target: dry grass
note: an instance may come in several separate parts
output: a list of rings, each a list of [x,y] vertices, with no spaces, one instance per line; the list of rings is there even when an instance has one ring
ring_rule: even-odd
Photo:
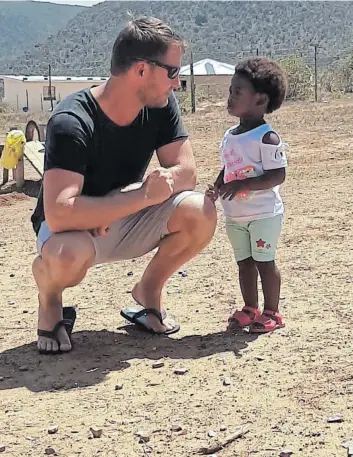
[[[80,287],[67,291],[64,299],[79,306],[79,316],[73,337],[77,347],[71,354],[54,358],[38,356],[35,350],[36,291],[31,274],[31,262],[35,254],[34,236],[28,221],[36,200],[28,197],[5,204],[1,200],[0,249],[2,306],[0,312],[0,376],[2,441],[6,447],[5,455],[20,457],[44,455],[45,447],[52,446],[60,456],[81,456],[128,457],[139,456],[188,457],[197,449],[215,441],[206,434],[212,428],[221,440],[241,423],[251,423],[249,433],[218,453],[218,457],[278,456],[282,448],[291,448],[297,456],[336,457],[347,455],[340,442],[352,438],[353,404],[352,349],[352,213],[352,128],[352,100],[343,100],[325,104],[289,104],[270,119],[290,146],[288,175],[282,191],[286,206],[286,220],[278,252],[278,261],[283,277],[281,308],[286,320],[286,329],[259,338],[224,333],[228,315],[241,301],[236,270],[220,212],[217,232],[209,247],[185,267],[187,278],[174,274],[165,290],[165,305],[182,325],[180,333],[169,339],[146,336],[124,326],[119,314],[120,308],[131,301],[130,290],[150,257],[131,262],[93,268]],[[222,134],[232,121],[220,107],[205,107],[201,113],[184,118],[191,134],[199,172],[198,188],[203,189],[218,173],[218,147]],[[95,423],[104,429],[102,438],[89,440],[89,427]],[[140,444],[134,433],[144,429],[152,436],[148,444]],[[326,418],[337,413],[344,415],[343,423],[327,423]],[[152,369],[152,360],[164,358],[165,366],[159,370]],[[185,433],[170,432],[171,423],[179,423]],[[181,366],[189,370],[184,376],[174,375],[174,369]],[[46,429],[53,424],[60,425],[57,434],[49,435]],[[223,386],[223,377],[231,378],[231,386]],[[122,391],[113,389],[117,383],[123,383]],[[227,431],[220,431],[220,424],[227,425]]]

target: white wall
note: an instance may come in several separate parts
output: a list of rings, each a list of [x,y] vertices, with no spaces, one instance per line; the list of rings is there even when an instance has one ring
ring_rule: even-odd
[[[41,95],[43,99],[43,87],[49,85],[49,81],[41,82],[36,82],[20,81],[8,79],[4,79],[4,101],[8,103],[16,110],[23,111],[23,107],[27,107],[26,90],[28,91],[28,103],[29,111],[39,111],[42,109],[41,102]],[[90,81],[81,81],[53,82],[52,86],[56,88],[56,98],[58,99],[53,101],[53,106],[55,107],[58,101],[66,97],[66,96],[79,90],[103,83],[105,81]],[[44,111],[49,111],[51,106],[51,101],[42,101]]]

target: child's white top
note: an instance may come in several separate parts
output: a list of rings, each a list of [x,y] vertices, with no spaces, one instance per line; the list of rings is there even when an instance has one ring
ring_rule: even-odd
[[[225,167],[224,180],[225,183],[239,179],[244,179],[263,175],[265,171],[287,167],[287,160],[282,141],[278,133],[273,130],[270,125],[266,123],[258,127],[247,132],[235,135],[231,133],[237,126],[233,126],[225,132],[223,139],[221,143],[220,152],[222,168]],[[240,222],[245,222],[265,218],[272,217],[276,215],[283,214],[284,210],[282,198],[279,193],[279,185],[272,188],[264,190],[245,192],[236,195],[231,201],[220,198],[225,216]],[[268,132],[275,132],[281,140],[279,145],[266,144],[262,142],[264,135]]]

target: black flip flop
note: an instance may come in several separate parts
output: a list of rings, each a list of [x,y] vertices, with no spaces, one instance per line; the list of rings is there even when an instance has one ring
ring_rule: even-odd
[[[59,329],[63,326],[65,326],[66,331],[70,339],[70,343],[72,344],[71,336],[74,325],[76,318],[76,311],[74,307],[63,307],[63,319],[59,321],[51,331],[49,331],[38,329],[37,331],[37,335],[43,337],[54,340],[59,344],[58,336],[57,336]],[[38,349],[39,354],[56,354],[62,351],[50,351]]]
[[[127,313],[121,310],[120,315],[130,322],[138,326],[142,329],[150,333],[157,335],[168,335],[176,333],[180,330],[180,325],[176,323],[173,328],[164,332],[157,332],[149,326],[148,321],[145,319],[148,314],[152,314],[158,318],[161,324],[163,324],[163,321],[166,317],[165,312],[163,315],[158,311],[154,309],[150,308],[145,308],[139,311],[132,313],[127,314]]]

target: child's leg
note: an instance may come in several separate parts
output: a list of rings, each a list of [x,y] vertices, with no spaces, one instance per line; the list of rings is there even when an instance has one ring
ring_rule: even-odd
[[[267,262],[256,262],[257,267],[260,274],[262,284],[262,288],[264,297],[264,309],[272,311],[277,313],[279,302],[280,294],[281,278],[280,273],[274,261],[269,261]]]
[[[258,272],[255,261],[252,257],[247,258],[247,259],[237,262],[239,270],[239,279],[240,287],[243,299],[246,306],[254,308],[258,308]]]
[[[232,246],[239,270],[239,281],[242,294],[245,305],[241,311],[236,311],[229,319],[230,324],[228,328],[243,327],[250,325],[259,315],[258,306],[258,295],[257,280],[258,274],[255,262],[251,256],[251,251],[250,234],[248,229],[249,223],[237,223],[227,218],[226,225],[226,229],[228,237]]]
[[[249,229],[251,235],[252,255],[256,263],[257,268],[260,274],[264,298],[264,316],[256,323],[253,326],[265,331],[270,331],[282,325],[282,318],[278,311],[280,294],[281,280],[280,273],[275,262],[275,257],[278,240],[282,229],[283,216],[277,216],[251,222]],[[265,324],[266,318],[268,322]]]

